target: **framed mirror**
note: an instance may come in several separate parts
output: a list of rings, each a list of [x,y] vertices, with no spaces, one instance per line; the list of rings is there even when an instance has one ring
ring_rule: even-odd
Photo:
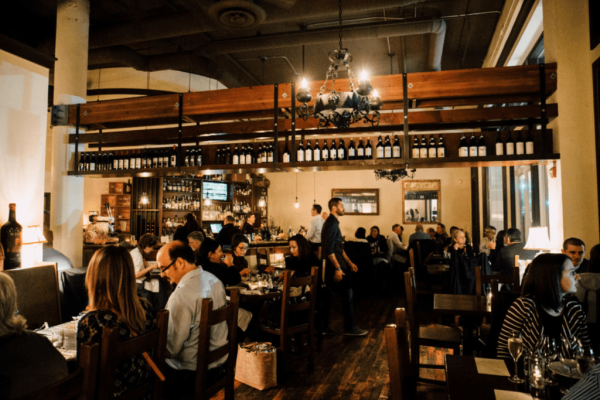
[[[403,224],[415,224],[419,223],[434,224],[438,223],[441,219],[441,189],[440,180],[412,180],[408,181],[402,181],[402,196],[403,200],[402,204],[403,220]]]
[[[345,215],[379,215],[379,189],[332,189],[332,198],[336,197],[341,198],[345,209]]]

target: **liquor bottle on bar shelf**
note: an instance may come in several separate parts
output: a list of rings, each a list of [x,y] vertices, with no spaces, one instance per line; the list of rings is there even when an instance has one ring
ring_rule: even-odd
[[[460,140],[459,151],[459,157],[468,157],[469,155],[469,147],[468,147],[466,138],[464,133],[463,133]]]
[[[267,162],[270,163],[274,163],[274,152],[273,143],[270,143],[267,155]]]
[[[518,131],[517,133],[518,135],[518,139],[516,143],[515,150],[517,155],[524,155],[525,153],[525,144],[522,137],[521,132],[522,131]]]
[[[469,142],[469,157],[477,157],[478,155],[478,151],[477,140],[473,132]]]
[[[350,144],[348,150],[348,160],[355,160],[357,157],[356,152],[356,148],[354,144],[352,137],[350,140]]]
[[[437,147],[435,141],[435,139],[433,135],[430,135],[429,142],[428,153],[428,157],[431,158],[436,158],[437,156]]]
[[[487,147],[485,142],[485,138],[484,138],[482,133],[481,132],[479,137],[478,144],[478,156],[481,157],[486,157],[487,155]]]
[[[344,139],[343,138],[339,140],[338,155],[338,160],[343,161],[347,159],[347,155],[345,145]]]
[[[135,169],[136,167],[136,156],[135,152],[131,151],[129,163],[129,168],[131,169]],[[141,158],[140,160],[140,165],[141,163]]]
[[[252,164],[256,163],[256,160],[254,150],[252,145],[250,144],[249,143],[247,148],[246,155],[246,164]]]
[[[332,144],[331,145],[330,152],[329,150],[330,161],[338,161],[338,151],[336,146],[335,139],[331,139]]]
[[[282,161],[285,163],[290,163],[291,161],[291,155],[288,146],[288,136],[286,136],[285,143],[285,148],[284,148]]]
[[[245,144],[243,144],[242,147],[242,149],[240,153],[240,162],[238,162],[242,165],[249,164],[251,164],[251,154],[250,157],[250,163],[247,163],[248,159],[249,148],[250,147]]]
[[[420,150],[419,145],[418,136],[415,135],[413,143],[412,152],[412,157],[415,158],[420,158]]]
[[[0,243],[4,250],[4,254],[5,258],[4,263],[4,270],[9,270],[19,268],[21,267],[21,250],[23,241],[22,240],[22,227],[16,220],[16,203],[9,203],[9,219],[0,229]]]
[[[420,158],[427,158],[428,156],[428,150],[427,141],[424,135],[421,137],[420,150]]]
[[[356,159],[364,159],[365,157],[365,149],[363,143],[362,138],[359,138],[359,143],[357,147],[357,150]]]
[[[177,165],[177,146],[174,145],[170,157],[170,162],[169,166],[172,167],[176,167]]]
[[[302,139],[300,141],[297,151],[296,161],[299,162],[304,162],[305,160],[305,152]]]
[[[498,130],[497,135],[497,139],[495,144],[496,154],[494,155],[499,156],[503,156],[504,154],[504,145],[501,139],[500,133]]]
[[[531,132],[532,131],[528,130],[527,136],[525,144],[526,150],[526,154],[530,155],[534,154],[534,143],[532,138],[531,137]]]
[[[314,148],[313,151],[313,161],[317,162],[321,161],[321,150],[319,144],[318,139],[316,139],[316,143]]]
[[[238,150],[238,146],[236,143],[232,156],[233,156],[232,160],[232,164],[234,165],[238,165],[240,163],[239,158],[240,160],[239,148]]]
[[[377,159],[381,159],[384,158],[384,152],[385,154],[384,147],[381,136],[378,137],[378,142],[376,146],[376,157]],[[389,140],[389,136],[387,136],[386,139],[386,145],[388,144]]]
[[[515,143],[511,133],[509,130],[509,135],[506,144],[506,155],[514,155],[515,153]]]
[[[365,147],[365,159],[373,159],[372,146],[370,142],[370,138],[367,138],[367,143]]]
[[[388,157],[386,154],[386,158],[393,158],[398,159],[402,157],[402,152],[400,143],[399,138],[397,135],[395,135],[393,144],[392,149],[392,155]],[[386,149],[387,151],[387,147],[388,143],[386,143]]]
[[[325,138],[324,141],[323,147],[321,151],[321,161],[325,162],[330,161],[329,154],[329,148],[327,144],[327,140]]]
[[[129,178],[128,181],[126,185],[125,184],[125,188],[124,193],[127,194],[131,194],[132,185],[131,184]]]
[[[442,134],[441,136],[440,134],[437,149],[437,158],[444,158],[445,156],[445,147]]]
[[[307,147],[305,151],[305,160],[306,162],[310,162],[313,161],[313,151],[310,140],[308,140],[307,143]]]

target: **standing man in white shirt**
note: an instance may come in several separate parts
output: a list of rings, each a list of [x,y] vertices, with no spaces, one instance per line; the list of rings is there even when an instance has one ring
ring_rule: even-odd
[[[161,272],[161,276],[167,278],[169,282],[177,284],[165,308],[169,311],[169,320],[167,338],[166,381],[163,395],[165,399],[175,399],[185,396],[193,396],[195,385],[198,351],[199,330],[201,311],[201,300],[210,297],[213,301],[213,309],[219,309],[226,305],[226,293],[222,283],[212,274],[195,265],[195,257],[192,249],[187,245],[178,241],[174,241],[163,246],[157,254],[157,262]],[[228,328],[226,321],[211,327],[209,350],[211,351],[222,346],[227,343]],[[208,387],[214,383],[224,375],[227,355],[209,365],[208,374]]]
[[[309,224],[308,230],[306,236],[306,238],[309,242],[313,251],[313,252],[317,253],[319,248],[321,247],[321,238],[322,228],[325,222],[321,215],[322,207],[318,204],[314,204],[311,209],[311,214],[312,218]]]

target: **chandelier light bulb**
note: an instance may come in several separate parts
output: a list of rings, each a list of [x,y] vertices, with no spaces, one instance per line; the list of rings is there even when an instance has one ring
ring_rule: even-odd
[[[359,81],[367,81],[369,77],[366,71],[364,69],[361,73]]]
[[[375,89],[374,89],[371,96],[372,98],[376,98],[379,97],[378,91]]]
[[[303,78],[301,83],[300,88],[306,88],[304,89],[308,88],[308,86],[307,82],[305,78]]]
[[[297,198],[296,197],[295,205],[294,203],[295,208],[299,208],[300,204]]]

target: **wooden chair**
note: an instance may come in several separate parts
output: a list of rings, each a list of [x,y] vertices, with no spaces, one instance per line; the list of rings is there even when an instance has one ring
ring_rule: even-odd
[[[139,387],[118,397],[114,397],[114,384],[116,368],[118,362],[146,352],[153,355],[152,359],[160,371],[164,374],[166,352],[168,321],[169,312],[165,310],[159,310],[156,317],[157,328],[152,331],[123,342],[119,342],[119,328],[103,328],[98,387],[98,400],[120,399],[125,400],[143,398],[153,386],[153,399],[158,400],[162,398],[163,382],[155,377]]]
[[[411,362],[412,374],[419,380],[424,382],[440,384],[446,384],[442,381],[420,378],[418,372],[420,368],[443,369],[445,365],[429,364],[421,364],[419,361],[420,346],[430,346],[449,349],[453,349],[454,354],[460,355],[461,333],[459,329],[447,326],[434,324],[420,327],[416,310],[416,288],[414,276],[414,271],[408,271],[404,273],[406,291],[408,322],[410,337]]]
[[[228,305],[217,310],[213,310],[213,301],[209,298],[202,299],[202,307],[200,323],[198,350],[198,357],[196,373],[196,382],[194,399],[199,400],[209,399],[217,393],[221,389],[225,388],[225,399],[230,400],[234,399],[234,387],[235,367],[237,359],[237,327],[239,304],[239,292],[236,288],[230,291],[230,298]],[[228,328],[227,344],[211,351],[209,350],[211,330],[212,326],[226,321]],[[226,375],[217,382],[209,386],[207,376],[210,364],[224,357],[226,354],[228,357],[226,371]]]
[[[1,272],[8,274],[13,280],[15,284],[17,292],[17,307],[19,314],[26,318],[30,329],[35,329],[42,326],[46,321],[51,326],[57,325],[62,323],[61,316],[60,299],[57,270],[55,262],[29,268],[20,268]]]
[[[406,326],[405,308],[398,308],[395,312],[397,324],[386,325],[384,331],[388,358],[388,362],[390,382],[390,400],[401,400],[414,396],[416,387],[414,377],[411,376],[409,343],[408,339],[409,333]]]
[[[502,326],[508,310],[514,301],[520,296],[519,293],[511,292],[499,292],[498,287],[500,282],[493,275],[491,282],[491,291],[492,295],[491,308],[491,316],[489,336],[484,349],[484,356],[490,358],[496,358],[497,342]]]
[[[275,329],[265,326],[261,326],[261,331],[271,334],[279,336],[280,340],[280,345],[279,349],[282,354],[282,358],[283,362],[282,371],[285,371],[288,366],[288,362],[290,351],[290,346],[289,341],[293,335],[301,333],[306,333],[307,341],[307,354],[300,358],[308,358],[308,371],[311,372],[314,368],[314,359],[312,345],[312,339],[314,335],[314,318],[317,294],[317,283],[318,267],[311,267],[311,276],[302,278],[292,278],[291,271],[285,270],[283,289],[280,326]],[[307,301],[299,303],[291,303],[290,289],[293,287],[304,287],[308,285],[310,288],[310,295]],[[298,325],[291,326],[289,325],[292,315],[296,314],[303,311],[308,313],[307,321]]]
[[[19,400],[94,400],[96,385],[96,380],[98,369],[99,345],[95,344],[91,345],[87,344],[82,344],[78,349],[79,365],[77,370],[62,380],[50,386],[16,399]],[[2,396],[1,399],[10,398],[6,392],[0,392],[0,395],[4,394],[6,397]]]
[[[520,274],[519,267],[514,267],[512,275],[481,275],[481,266],[475,266],[476,288],[476,295],[481,297],[482,293],[482,284],[491,284],[491,281],[494,280],[501,284],[511,284],[513,289],[512,291],[515,293],[520,293],[521,289]]]
[[[317,319],[315,323],[315,327],[317,338],[317,351],[320,352],[322,351],[323,339],[324,331],[326,328],[323,323],[323,311],[324,307],[325,291],[329,289],[325,286],[325,276],[326,260],[322,260],[321,266],[318,271],[317,288],[317,298],[315,307]]]
[[[412,274],[414,281],[415,279],[416,294],[432,295],[436,293],[441,293],[442,289],[441,285],[430,285],[429,282],[423,280],[417,279],[416,274],[416,259],[413,248],[409,250],[410,267],[413,270]],[[422,268],[427,268],[426,265],[423,265]]]

